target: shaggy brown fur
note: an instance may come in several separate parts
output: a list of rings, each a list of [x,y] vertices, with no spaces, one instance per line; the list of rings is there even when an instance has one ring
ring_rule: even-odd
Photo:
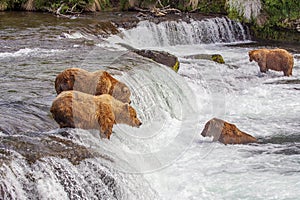
[[[292,54],[288,53],[286,50],[282,49],[271,49],[273,50],[265,49],[260,49],[256,50],[253,50],[248,52],[249,56],[249,61],[252,62],[252,60],[256,61],[260,67],[260,71],[264,73],[270,69],[277,71],[282,71],[284,72],[284,76],[288,76],[292,75],[292,71],[294,63],[294,60]]]
[[[241,131],[233,124],[231,124],[220,119],[214,118],[207,122],[204,129],[201,134],[201,135],[205,137],[208,136],[213,136],[213,141],[218,141],[224,144],[240,144],[253,143],[257,142],[256,138],[246,133]]]
[[[108,72],[100,70],[91,73],[83,69],[77,68],[69,68],[57,75],[55,82],[55,88],[58,95],[63,91],[71,90],[75,90],[94,95],[109,94],[121,101],[125,103],[130,103],[130,94],[131,96],[130,90],[125,84],[112,77]]]
[[[142,123],[137,117],[135,109],[131,107],[128,103],[124,103],[107,94],[104,94],[99,96],[95,96],[77,91],[64,91],[59,94],[53,102],[50,110],[56,122],[59,124],[61,128],[68,127],[73,128],[92,129],[96,129],[100,130],[100,135],[108,138],[109,140],[112,133],[113,124],[127,124],[134,127],[139,127]]]

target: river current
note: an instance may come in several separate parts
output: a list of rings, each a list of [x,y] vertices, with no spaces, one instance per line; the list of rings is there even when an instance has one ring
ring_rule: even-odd
[[[281,43],[262,44],[252,40],[247,27],[223,17],[186,21],[168,21],[157,24],[149,21],[142,21],[129,30],[118,28],[103,31],[101,24],[109,19],[109,14],[90,16],[73,19],[57,18],[49,14],[35,13],[13,13],[1,12],[0,18],[0,199],[298,199],[300,195],[300,102],[300,52],[299,44],[287,46]],[[91,71],[105,69],[129,86],[132,92],[132,103],[144,125],[137,129],[124,125],[115,125],[111,140],[101,139],[96,130],[67,129],[59,129],[49,110],[55,96],[54,81],[57,74],[68,67],[78,67]],[[282,72],[270,71],[262,75],[256,63],[249,63],[248,50],[266,48],[285,48],[293,54],[295,61],[293,76],[284,77]],[[205,123],[213,117],[218,117],[236,125],[240,129],[258,138],[259,144],[237,145],[225,145],[200,136]],[[137,55],[123,47],[120,43],[140,49],[162,50],[176,55],[180,62],[180,68],[177,74],[169,68]],[[195,59],[189,56],[199,54],[222,54],[226,64],[219,64],[209,60]],[[117,30],[118,34],[112,35]]]

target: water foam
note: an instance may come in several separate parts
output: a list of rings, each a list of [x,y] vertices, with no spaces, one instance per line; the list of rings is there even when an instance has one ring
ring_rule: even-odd
[[[65,50],[57,49],[50,49],[32,48],[26,48],[22,49],[17,50],[19,51],[11,52],[4,52],[0,53],[0,60],[1,58],[4,59],[11,58],[31,56],[47,56],[62,52],[66,51]]]
[[[129,30],[123,30],[122,33],[116,36],[112,36],[108,41],[114,41],[114,43],[122,42],[128,44],[137,48],[154,47],[161,46],[159,47],[167,46],[199,44],[220,43],[228,43],[241,41],[250,40],[250,36],[247,29],[245,29],[241,23],[231,20],[225,17],[217,17],[198,21],[192,19],[190,23],[183,21],[170,21],[162,22],[158,24],[148,21],[142,21],[138,23],[137,27]]]

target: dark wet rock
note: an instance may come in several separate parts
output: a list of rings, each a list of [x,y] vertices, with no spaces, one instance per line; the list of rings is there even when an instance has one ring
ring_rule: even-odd
[[[260,142],[265,144],[269,143],[274,144],[292,144],[299,143],[300,145],[300,135],[296,133],[289,135],[285,134],[281,134],[268,136],[264,138],[259,138],[259,140]]]
[[[292,79],[294,80],[289,79],[287,80],[279,80],[272,82],[268,82],[264,84],[300,84],[300,80],[298,79]]]
[[[222,56],[223,55],[217,54],[198,54],[194,55],[187,56],[184,58],[199,59],[210,60],[221,64],[225,64],[225,62]]]
[[[4,136],[0,137],[0,163],[9,160],[10,155],[10,151],[14,151],[22,155],[26,160],[30,164],[34,163],[39,160],[45,157],[55,157],[64,159],[68,159],[72,164],[77,165],[83,160],[88,158],[101,157],[105,159],[110,159],[102,155],[100,155],[81,145],[73,142],[73,141],[67,138],[62,137],[58,135],[30,135],[26,135]],[[66,135],[63,131],[63,134]]]
[[[213,141],[218,141],[224,144],[237,144],[256,143],[257,139],[250,135],[246,133],[241,131],[234,125],[220,119],[214,118],[207,122],[204,129],[201,134],[203,137],[211,136],[213,137]]]
[[[179,70],[179,62],[177,57],[169,53],[164,51],[148,50],[134,50],[134,52],[144,57],[151,59],[156,62],[167,66],[171,68],[176,72]]]
[[[151,50],[147,50],[143,49],[142,50],[134,48],[129,45],[121,43],[118,44],[120,45],[135,53],[139,55],[150,59],[158,63],[162,64],[171,68],[176,72],[178,72],[180,65],[178,58],[176,56],[164,51]]]

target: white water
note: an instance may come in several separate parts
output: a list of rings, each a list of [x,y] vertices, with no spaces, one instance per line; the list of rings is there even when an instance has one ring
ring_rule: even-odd
[[[190,24],[183,22],[168,22],[156,25],[148,22],[142,22],[135,29],[124,31],[120,36],[113,36],[104,43],[96,44],[101,50],[96,47],[82,62],[80,67],[87,68],[91,71],[107,65],[107,60],[115,59],[110,69],[118,79],[126,83],[132,89],[132,106],[135,107],[143,123],[139,129],[121,125],[115,125],[111,140],[100,139],[97,131],[72,130],[67,137],[58,136],[89,148],[94,152],[106,156],[114,161],[98,158],[85,159],[77,165],[73,165],[66,159],[45,157],[29,165],[20,154],[13,152],[13,161],[9,164],[3,164],[0,170],[0,186],[7,193],[1,195],[10,199],[49,199],[53,198],[68,199],[91,199],[95,198],[112,199],[298,199],[300,194],[299,130],[300,106],[298,100],[300,96],[298,84],[265,84],[285,80],[299,80],[300,72],[299,53],[295,60],[295,66],[292,77],[283,77],[282,73],[271,71],[264,75],[259,74],[257,64],[249,62],[247,52],[253,48],[228,46],[224,44],[249,42],[249,37],[241,25],[222,18],[216,18]],[[205,123],[213,117],[218,117],[235,124],[242,130],[259,138],[279,136],[284,139],[294,137],[298,141],[277,143],[273,142],[254,145],[227,145],[211,142],[212,138],[204,138],[200,135]],[[167,51],[178,56],[181,64],[178,74],[166,67],[153,63],[147,59],[133,60],[130,54],[116,43],[125,43],[137,48],[148,48]],[[18,57],[23,53],[28,60],[32,55],[43,58],[45,52],[38,48],[28,48],[4,55],[3,59],[9,60]],[[188,55],[218,53],[223,56],[227,65],[218,64],[211,61],[184,58]],[[54,95],[45,99],[50,103]],[[57,134],[55,130],[45,134]],[[50,54],[61,54],[61,50]],[[80,42],[76,50],[82,47]],[[115,50],[103,52],[103,48],[107,50]]]
[[[220,42],[230,43],[239,41],[233,31],[226,32],[226,28],[221,31],[227,35],[225,41],[217,37],[220,27],[226,27],[223,23],[216,25],[211,20],[204,28],[205,22],[192,22],[192,24],[167,22],[156,25],[148,22],[140,23],[135,29],[124,31],[120,38],[114,36],[108,40],[112,43],[125,43],[137,48],[148,48],[167,51],[179,57],[181,62],[179,73],[185,79],[181,84],[187,84],[193,92],[193,96],[187,96],[188,100],[195,98],[199,109],[198,118],[193,126],[196,132],[195,137],[182,154],[175,161],[171,155],[164,155],[164,159],[168,161],[163,169],[157,168],[156,162],[146,162],[147,168],[153,167],[153,171],[143,175],[158,194],[160,199],[296,199],[300,196],[299,147],[299,140],[295,143],[226,146],[222,144],[210,142],[207,138],[203,138],[200,134],[206,122],[213,117],[218,117],[235,124],[242,130],[259,138],[265,138],[277,136],[286,137],[295,136],[299,137],[300,104],[298,100],[300,96],[298,84],[266,84],[282,80],[300,80],[300,61],[298,56],[295,60],[295,65],[292,77],[283,77],[282,73],[271,71],[264,75],[260,74],[256,63],[249,63],[248,51],[254,49],[231,46],[226,46]],[[203,60],[187,59],[183,56],[199,54],[217,54],[221,54],[224,58],[227,65],[218,64],[211,61]],[[173,147],[181,148],[185,141],[174,141],[169,135],[179,133],[174,129],[163,130],[159,133],[166,136],[158,139],[157,143],[172,143]],[[134,148],[144,148],[148,145],[148,141],[139,141]],[[147,99],[142,101],[138,108],[154,103]],[[242,36],[244,43],[249,39],[244,30],[239,32]],[[210,32],[207,39],[202,39],[203,30]],[[172,119],[167,118],[167,124],[173,124]],[[294,150],[299,153],[288,153]],[[151,135],[151,131],[145,133]],[[115,143],[115,137],[111,141]],[[155,124],[156,120],[150,122]],[[138,164],[133,162],[139,168]]]
[[[195,21],[193,20],[189,23],[182,21],[172,21],[162,22],[158,24],[151,22],[147,21],[143,21],[138,24],[137,27],[127,31],[123,31],[121,35],[122,40],[119,40],[117,36],[110,39],[110,40],[122,42],[126,41],[126,43],[133,46],[137,48],[162,47],[168,46],[181,45],[202,44],[232,42],[245,41],[250,39],[248,34],[248,30],[244,29],[241,23],[232,21],[225,17],[220,18],[216,17],[218,18],[207,19],[200,21]]]

